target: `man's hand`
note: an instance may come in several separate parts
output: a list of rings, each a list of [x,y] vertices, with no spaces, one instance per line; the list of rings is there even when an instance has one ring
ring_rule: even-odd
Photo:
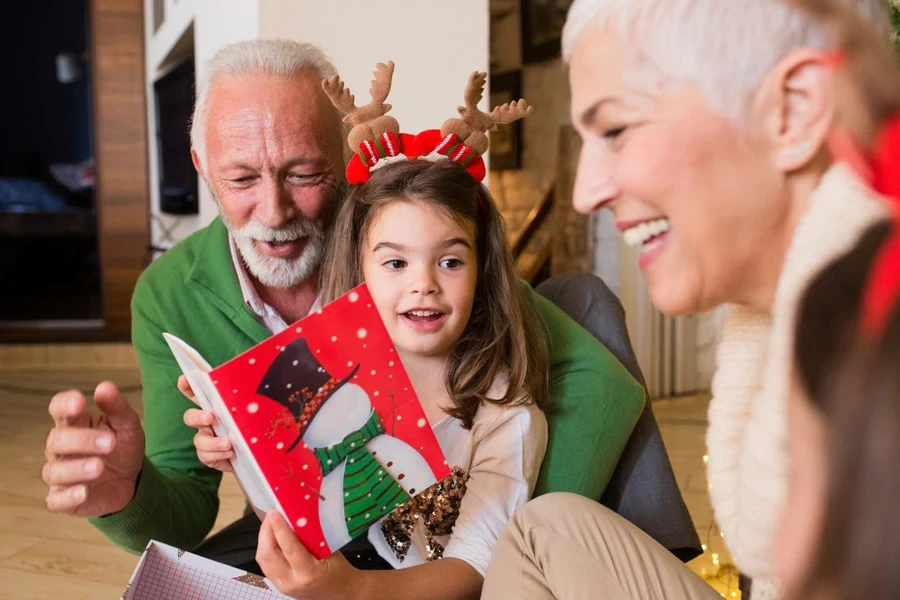
[[[101,382],[94,391],[94,402],[103,414],[93,418],[87,411],[87,401],[81,393],[73,390],[57,394],[51,401],[49,411],[55,423],[46,440],[45,454],[47,461],[42,470],[43,481],[50,487],[45,503],[51,511],[86,517],[101,516],[121,511],[133,498],[145,451],[145,438],[139,417],[113,383]]]
[[[203,464],[214,469],[225,472],[234,471],[229,459],[235,457],[231,441],[226,438],[217,437],[212,427],[216,421],[215,415],[211,412],[193,408],[187,410],[183,417],[185,424],[198,430],[194,438],[194,443],[198,457]],[[181,374],[177,383],[178,389],[190,400],[197,403],[195,396],[185,376]]]
[[[353,568],[339,551],[320,561],[312,556],[299,540],[294,532],[277,511],[271,511],[266,516],[260,530],[256,559],[264,573],[283,594],[302,600],[350,599],[361,592],[360,580],[364,572]]]

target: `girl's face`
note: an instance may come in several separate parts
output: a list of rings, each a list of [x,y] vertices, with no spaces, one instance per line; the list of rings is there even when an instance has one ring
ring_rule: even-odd
[[[412,356],[449,357],[452,346],[460,338],[470,318],[475,294],[478,271],[474,223],[461,224],[440,208],[416,201],[394,200],[379,208],[361,247],[363,276],[391,338],[401,355]]]

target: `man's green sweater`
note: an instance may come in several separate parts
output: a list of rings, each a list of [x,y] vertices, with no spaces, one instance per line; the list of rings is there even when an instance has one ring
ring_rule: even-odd
[[[141,276],[132,299],[132,340],[140,363],[143,387],[146,454],[134,498],[123,511],[90,521],[114,543],[134,553],[142,552],[150,538],[188,550],[201,542],[211,529],[219,511],[218,488],[222,474],[200,463],[193,445],[194,430],[183,424],[183,413],[193,405],[175,386],[181,372],[162,335],[166,331],[190,343],[212,366],[223,363],[272,335],[244,302],[229,250],[227,231],[219,218],[162,255]],[[644,404],[643,390],[603,345],[551,303],[528,289],[528,293],[544,323],[550,339],[552,368],[551,393],[556,408],[548,417],[550,434],[549,445],[536,492],[569,491],[598,499],[605,488]]]

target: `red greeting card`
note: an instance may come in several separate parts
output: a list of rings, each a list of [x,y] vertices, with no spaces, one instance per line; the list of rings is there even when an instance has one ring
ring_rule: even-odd
[[[320,559],[336,551],[395,508],[451,473],[425,414],[365,285],[361,286],[214,370],[188,344],[168,334],[164,335],[202,406],[218,416],[217,435],[231,438],[235,448],[234,471],[253,505],[262,510],[279,510],[311,553]]]

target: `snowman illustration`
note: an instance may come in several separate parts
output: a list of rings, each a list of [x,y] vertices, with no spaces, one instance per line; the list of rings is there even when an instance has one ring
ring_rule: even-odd
[[[335,378],[324,369],[310,351],[306,339],[300,338],[286,346],[270,366],[256,392],[284,405],[294,417],[299,429],[298,436],[285,452],[293,450],[301,440],[313,451],[320,465],[323,477],[319,493],[319,520],[329,547],[333,552],[366,531],[368,527],[414,495],[435,483],[436,477],[425,459],[409,444],[387,433],[365,390],[350,381],[361,367],[357,363],[343,379]]]

